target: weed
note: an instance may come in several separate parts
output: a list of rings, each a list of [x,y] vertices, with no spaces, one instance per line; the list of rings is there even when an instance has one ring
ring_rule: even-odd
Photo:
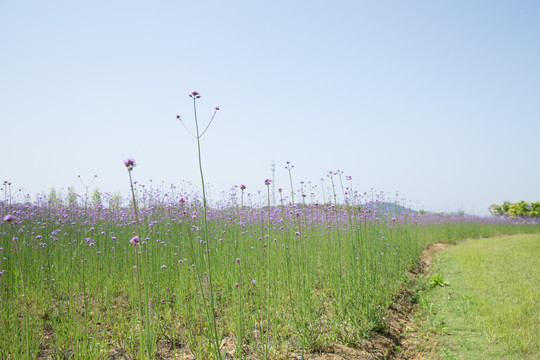
[[[444,279],[444,274],[440,273],[440,269],[438,269],[438,271],[435,275],[431,275],[430,278],[431,279],[430,283],[430,287],[444,287],[448,285],[448,281],[447,283]]]

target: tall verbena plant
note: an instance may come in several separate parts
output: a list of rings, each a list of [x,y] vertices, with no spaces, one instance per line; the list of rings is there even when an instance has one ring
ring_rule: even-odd
[[[201,151],[201,137],[205,134],[212,122],[217,112],[221,109],[216,106],[210,120],[202,132],[200,131],[197,113],[197,101],[202,97],[196,90],[189,94],[193,102],[193,108],[195,128],[195,133],[191,132],[178,114],[177,118],[188,132],[192,136],[196,139],[197,146],[198,160],[202,191],[203,207],[203,225],[202,242],[204,245],[203,260],[206,271],[203,277],[200,273],[198,265],[197,267],[198,281],[200,293],[202,298],[208,323],[211,329],[209,340],[212,346],[216,358],[221,358],[220,345],[220,338],[219,340],[216,318],[216,300],[212,280],[212,274],[210,254],[210,238],[208,230],[208,224],[207,217],[208,211]],[[205,279],[208,283],[207,289],[202,285]]]
[[[139,220],[137,202],[133,181],[131,173],[136,165],[134,159],[129,158],[123,162],[128,171],[132,198],[132,202],[136,229],[134,234],[135,236],[128,241],[134,246],[136,261],[135,269],[136,268],[137,292],[138,299],[137,304],[139,315],[139,340],[141,351],[141,357],[151,359],[154,357],[153,350],[153,341],[152,330],[150,322],[150,308],[148,290],[149,285],[148,281],[144,281],[144,286],[145,292],[144,303],[141,293],[142,286],[141,281],[141,265],[142,263],[139,258],[140,253],[139,249],[140,241],[140,227],[141,225]]]

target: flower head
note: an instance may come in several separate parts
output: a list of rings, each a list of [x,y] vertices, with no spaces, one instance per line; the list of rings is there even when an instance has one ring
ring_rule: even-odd
[[[265,185],[268,186],[270,185],[271,181],[270,179],[266,179],[264,182]]]
[[[215,108],[216,111],[219,111],[220,109],[219,105],[218,107],[217,105]]]
[[[190,97],[194,99],[196,99],[200,98],[200,94],[196,91],[193,91],[193,92],[189,94],[189,98]]]
[[[134,170],[133,169],[136,165],[136,164],[134,160],[135,159],[129,158],[124,161],[124,165],[127,167],[128,171]]]
[[[138,246],[139,242],[139,238],[138,236],[134,236],[131,240],[128,241],[134,246]]]
[[[8,215],[4,216],[3,221],[9,223],[13,222],[14,220],[15,222],[15,217],[10,214],[6,214]]]
[[[241,185],[240,188],[241,190],[245,190],[246,188],[246,186],[245,185]]]

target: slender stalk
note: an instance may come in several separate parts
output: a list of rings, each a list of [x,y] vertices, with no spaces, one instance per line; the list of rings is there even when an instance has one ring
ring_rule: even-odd
[[[144,341],[143,322],[143,308],[148,306],[148,293],[147,282],[145,282],[145,301],[143,302],[143,298],[141,292],[142,287],[141,282],[140,268],[141,262],[139,261],[140,223],[138,215],[138,211],[136,197],[131,172],[135,164],[134,159],[129,159],[124,162],[128,170],[134,215],[136,224],[136,237],[130,240],[134,246],[135,250],[138,297],[139,319],[140,322],[139,327],[139,332],[141,348],[141,357],[145,358],[142,348],[143,341],[146,346],[147,356],[149,359],[153,357],[150,322],[150,316],[149,309],[146,309],[145,325],[146,329],[146,341]]]
[[[212,324],[212,339],[211,343],[217,358],[221,358],[221,353],[219,347],[219,342],[217,329],[215,296],[213,292],[212,273],[210,259],[209,260],[210,253],[208,228],[207,213],[207,204],[206,193],[202,160],[200,140],[203,134],[207,131],[209,124],[201,134],[199,131],[199,125],[198,121],[196,101],[200,96],[197,92],[193,92],[190,96],[193,100],[193,107],[196,131],[195,132],[195,137],[197,141],[198,162],[201,181],[203,202],[203,241],[205,245],[205,251],[203,257],[207,271],[206,277],[207,276],[209,288],[210,306],[211,313],[207,310],[208,321]],[[205,303],[202,285],[202,279],[198,279],[201,287],[201,294]],[[217,106],[210,122],[211,123],[218,109]]]

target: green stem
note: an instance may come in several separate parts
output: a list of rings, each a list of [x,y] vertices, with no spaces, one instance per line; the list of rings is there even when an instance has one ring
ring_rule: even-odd
[[[221,356],[219,348],[219,343],[217,331],[215,300],[213,294],[213,289],[211,271],[209,256],[209,241],[207,221],[207,207],[205,187],[201,153],[200,140],[202,134],[199,133],[199,129],[196,108],[196,96],[193,99],[194,114],[196,129],[196,133],[198,156],[199,169],[201,178],[203,205],[203,237],[205,245],[205,253],[204,257],[209,285],[210,297],[210,301],[212,313],[210,317],[213,327],[214,349],[219,359]],[[202,282],[202,279],[198,280]],[[205,129],[203,133],[207,130]]]

